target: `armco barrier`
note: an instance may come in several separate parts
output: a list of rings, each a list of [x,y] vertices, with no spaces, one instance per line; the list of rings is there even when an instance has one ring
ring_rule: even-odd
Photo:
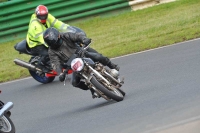
[[[50,13],[58,19],[62,21],[68,23],[66,22],[72,21],[83,18],[90,17],[96,15],[102,15],[111,13],[116,12],[136,10],[139,9],[144,8],[149,5],[150,2],[152,6],[153,5],[170,1],[176,1],[174,0],[73,0],[69,1],[65,0],[11,0],[11,1],[0,3],[0,43],[1,43],[21,38],[25,38],[26,34],[27,34],[28,26],[31,15],[32,14],[34,13],[35,9],[38,5],[44,5],[48,7]]]
[[[107,13],[116,10],[122,9],[126,10],[131,11],[131,9],[126,0],[76,0],[72,1],[56,0],[45,0],[41,1],[33,0],[17,0],[19,1],[12,0],[14,1],[3,2],[5,3],[0,3],[0,43],[20,38],[25,38],[28,28],[29,21],[32,13],[34,13],[36,7],[41,4],[47,6],[49,10],[49,12],[53,15],[58,19],[64,22],[68,22],[71,21],[85,17],[94,16],[92,15]]]

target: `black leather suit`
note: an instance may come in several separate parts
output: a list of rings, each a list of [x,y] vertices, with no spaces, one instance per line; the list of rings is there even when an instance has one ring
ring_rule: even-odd
[[[60,37],[63,40],[61,45],[59,48],[55,49],[49,48],[48,53],[49,53],[49,57],[51,61],[53,69],[58,73],[58,75],[62,72],[63,64],[66,63],[72,54],[75,53],[79,46],[78,46],[76,42],[82,42],[84,37],[85,37],[84,35],[70,32],[65,32],[67,33],[62,33]],[[94,61],[98,61],[104,65],[106,65],[110,62],[109,58],[105,57],[101,54],[100,54],[95,50],[91,48],[90,47],[85,55],[85,56],[90,58],[94,60]],[[78,87],[84,90],[86,90],[88,89],[86,85],[81,81],[79,80],[81,79],[77,74],[76,72],[73,72],[72,77],[72,84],[74,87]]]

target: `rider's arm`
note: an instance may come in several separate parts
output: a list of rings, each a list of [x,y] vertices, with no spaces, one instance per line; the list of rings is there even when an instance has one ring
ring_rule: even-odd
[[[52,15],[49,13],[48,15],[48,19],[49,19],[51,24],[50,27],[54,27],[55,28],[61,32],[66,32],[68,28],[69,27],[71,26],[57,19]]]
[[[68,44],[74,44],[75,46],[75,42],[78,42],[83,43],[85,38],[86,38],[86,36],[80,33],[66,32],[67,33],[63,33],[63,37],[65,38],[65,41],[68,41]]]

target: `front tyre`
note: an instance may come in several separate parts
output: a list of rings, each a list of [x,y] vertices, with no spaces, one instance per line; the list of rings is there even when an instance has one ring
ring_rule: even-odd
[[[55,78],[55,76],[51,77],[41,76],[39,75],[34,71],[29,70],[30,75],[37,81],[44,84],[52,82]]]
[[[15,127],[13,123],[9,117],[7,117],[9,116],[5,114],[5,116],[4,114],[2,118],[0,118],[0,133],[15,133]]]
[[[91,82],[96,88],[102,92],[108,97],[118,102],[123,100],[124,98],[124,97],[119,90],[115,89],[113,90],[115,91],[109,90],[102,85],[102,84],[97,81],[95,77],[92,77],[91,80]]]

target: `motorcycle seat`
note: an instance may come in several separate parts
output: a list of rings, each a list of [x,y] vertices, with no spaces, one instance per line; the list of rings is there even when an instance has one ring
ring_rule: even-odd
[[[33,55],[31,52],[30,48],[29,48],[27,43],[25,38],[24,40],[23,40],[15,45],[14,48],[21,53],[30,54],[28,55]]]

